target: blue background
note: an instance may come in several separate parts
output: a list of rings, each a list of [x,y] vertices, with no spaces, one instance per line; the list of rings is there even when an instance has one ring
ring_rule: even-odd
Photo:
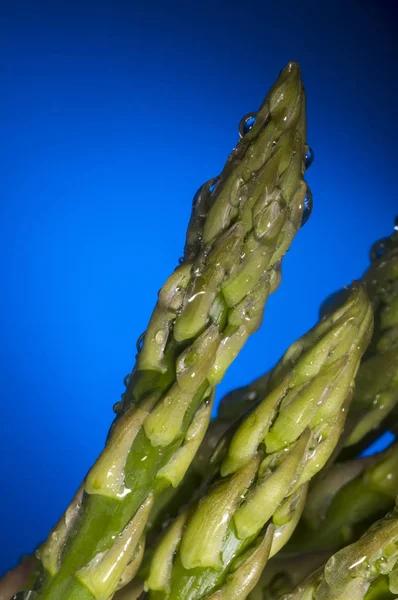
[[[236,140],[239,120],[246,113],[257,108],[282,67],[292,58],[301,64],[308,100],[308,137],[317,157],[307,176],[314,195],[313,215],[296,239],[284,263],[284,282],[269,302],[262,329],[249,342],[218,389],[218,396],[266,371],[290,343],[315,323],[320,302],[331,292],[361,275],[368,263],[368,249],[374,240],[391,232],[398,207],[396,183],[397,99],[397,50],[392,3],[363,1],[297,2],[233,2],[221,0],[185,2],[23,2],[3,3],[0,50],[2,78],[0,104],[2,173],[0,235],[3,289],[1,295],[1,388],[3,395],[0,431],[1,529],[0,572],[13,564],[22,552],[31,552],[59,516],[102,446],[113,415],[111,408],[123,390],[122,379],[132,368],[136,339],[145,328],[159,289],[181,255],[192,197],[200,184],[218,173]]]

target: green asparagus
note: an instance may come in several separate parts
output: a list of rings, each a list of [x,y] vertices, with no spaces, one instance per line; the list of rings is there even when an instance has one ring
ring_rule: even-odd
[[[382,517],[387,511],[392,509],[398,493],[398,444],[395,444],[383,452],[367,458],[340,463],[336,463],[329,469],[317,477],[310,489],[301,521],[289,545],[288,550],[298,552],[330,548],[336,550],[344,545],[353,541],[375,520]]]
[[[372,335],[373,317],[371,305],[362,287],[355,285],[345,305],[319,324],[289,349],[272,374],[273,389],[235,431],[229,444],[221,444],[216,451],[220,464],[218,476],[204,497],[181,513],[161,539],[153,554],[146,585],[154,599],[180,600],[245,598],[257,582],[269,556],[273,556],[289,539],[303,510],[308,482],[324,465],[332,453],[341,434],[359,363]]]
[[[371,457],[335,464],[329,469],[320,473],[311,483],[301,519],[291,539],[284,549],[268,563],[258,583],[249,596],[249,600],[279,600],[280,596],[292,591],[308,575],[327,561],[332,554],[344,546],[357,540],[365,531],[373,521],[385,515],[387,511],[392,510],[398,493],[398,443],[387,450]]]
[[[329,469],[320,473],[310,485],[302,517],[291,539],[284,549],[268,563],[256,587],[249,596],[249,600],[278,600],[282,594],[290,592],[315,569],[324,564],[331,555],[345,545],[356,541],[365,531],[373,521],[380,518],[393,508],[398,492],[398,443],[382,453],[367,458],[335,464]]]
[[[214,389],[250,335],[260,327],[266,297],[279,286],[281,260],[311,208],[311,195],[303,179],[307,149],[306,140],[305,96],[298,65],[291,61],[280,75],[254,118],[245,117],[240,125],[241,138],[219,177],[204,184],[195,196],[182,262],[161,289],[123,398],[116,407],[117,417],[111,429],[105,449],[89,472],[68,509],[38,552],[44,569],[36,586],[37,600],[108,600],[119,586],[132,578],[143,554],[146,524],[163,489],[180,483],[202,440],[210,418]]]
[[[291,593],[281,596],[280,600],[381,600],[388,591],[392,599],[398,592],[398,508],[396,508],[381,520],[373,524],[363,536],[356,542],[340,550],[329,559],[325,565],[311,575]]]

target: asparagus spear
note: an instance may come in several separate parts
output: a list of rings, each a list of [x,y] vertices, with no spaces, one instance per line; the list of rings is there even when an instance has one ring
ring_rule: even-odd
[[[381,453],[367,458],[335,464],[329,469],[317,477],[310,489],[301,521],[289,545],[288,550],[298,552],[331,548],[335,550],[355,540],[374,520],[382,517],[387,511],[392,509],[398,493],[398,443]]]
[[[273,373],[274,388],[236,430],[229,445],[217,453],[222,458],[217,479],[204,497],[180,515],[166,532],[155,550],[146,583],[154,599],[180,600],[245,598],[257,581],[269,556],[273,555],[286,543],[296,526],[304,505],[307,483],[325,464],[341,435],[359,361],[369,342],[372,333],[373,313],[368,299],[362,287],[354,287],[345,305],[317,326],[289,349]],[[286,365],[291,363],[295,356],[294,366],[286,372]]]
[[[329,559],[324,566],[310,576],[291,593],[282,596],[279,600],[369,600],[384,597],[386,580],[391,593],[396,595],[398,591],[398,508],[396,508],[381,520],[373,524],[363,536],[356,542],[340,550]]]
[[[249,596],[249,600],[278,600],[282,594],[292,592],[297,585],[314,570],[326,562],[331,555],[345,545],[356,541],[365,531],[373,521],[380,518],[393,508],[398,492],[398,443],[382,453],[363,459],[334,464],[331,468],[320,473],[311,484],[301,519],[291,539],[284,550],[268,563],[256,587]]]
[[[306,145],[305,98],[298,65],[291,61],[283,71],[255,116],[244,117],[240,129],[242,138],[229,157],[220,176],[206,183],[195,196],[182,262],[162,288],[122,401],[116,408],[118,416],[111,430],[106,447],[88,474],[72,503],[39,552],[43,567],[43,575],[37,589],[38,600],[106,600],[111,597],[121,580],[126,581],[134,572],[142,557],[145,528],[157,497],[167,486],[177,486],[183,477],[202,439],[210,417],[214,388],[249,337],[260,325],[267,296],[278,287],[280,279],[280,262],[310,209],[311,197],[303,178],[308,149]]]

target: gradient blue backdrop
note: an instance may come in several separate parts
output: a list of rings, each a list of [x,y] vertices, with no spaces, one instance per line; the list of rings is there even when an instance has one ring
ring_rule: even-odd
[[[150,2],[19,2],[2,3],[0,55],[2,75],[0,107],[2,291],[1,388],[3,395],[0,436],[1,523],[0,572],[14,563],[22,552],[31,552],[59,516],[103,444],[112,416],[111,408],[123,389],[122,380],[133,364],[135,340],[145,328],[160,287],[181,254],[193,194],[202,182],[217,174],[237,138],[237,123],[245,113],[256,109],[281,68],[292,58],[301,63],[308,99],[308,134],[317,158],[307,176],[314,194],[314,212],[285,260],[283,285],[269,302],[262,329],[247,344],[218,391],[218,399],[230,388],[243,384],[266,370],[292,341],[315,322],[320,302],[331,292],[360,275],[367,265],[369,247],[375,239],[390,233],[398,207],[396,183],[396,152],[397,50],[392,3],[363,1],[290,2],[202,0],[198,3],[154,0]]]

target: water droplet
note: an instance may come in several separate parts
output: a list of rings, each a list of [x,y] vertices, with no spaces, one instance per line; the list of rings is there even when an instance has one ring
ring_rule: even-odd
[[[197,297],[202,295],[206,293],[205,289],[200,291],[194,294],[190,297],[188,299],[188,303],[190,303],[196,299]]]
[[[131,373],[129,373],[129,374],[125,376],[123,382],[126,388],[127,388],[130,382],[131,378]]]
[[[255,111],[244,116],[240,121],[238,129],[240,137],[243,138],[245,134],[247,134],[250,129],[254,126],[256,119],[257,113],[256,115]]]
[[[305,168],[308,169],[312,164],[314,160],[314,153],[313,149],[309,146],[306,146],[305,164]]]
[[[366,560],[367,556],[365,555],[348,567],[350,570],[354,568],[362,563]]]
[[[118,415],[122,407],[122,402],[118,401],[120,402],[116,402],[113,406],[113,412]]]
[[[215,190],[217,187],[220,180],[219,177],[213,179],[209,187],[209,191],[211,195]]]
[[[178,264],[180,265],[183,264],[184,260],[184,257],[180,257],[178,260]]]
[[[313,204],[313,200],[311,191],[310,191],[308,187],[306,194],[304,198],[304,206],[302,218],[301,227],[306,224],[312,212]]]
[[[136,348],[138,353],[141,352],[142,348],[144,344],[145,332],[146,334],[145,330],[139,337],[136,343]]]

